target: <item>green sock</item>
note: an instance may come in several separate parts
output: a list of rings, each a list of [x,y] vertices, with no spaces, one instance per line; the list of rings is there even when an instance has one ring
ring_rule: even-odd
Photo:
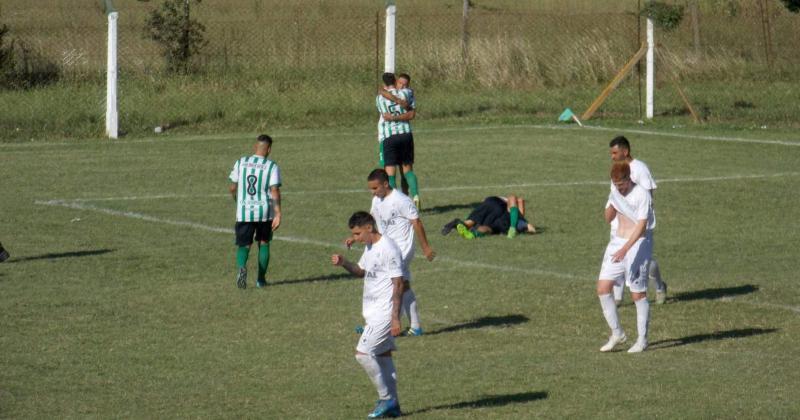
[[[246,267],[247,262],[249,254],[249,247],[239,247],[237,251],[237,267],[239,268]]]
[[[416,176],[413,171],[405,172],[405,176],[409,185],[409,192],[411,197],[417,196],[419,192],[418,191],[418,181]]]
[[[258,275],[257,279],[260,281],[265,281],[265,276],[268,268],[270,256],[270,247],[269,243],[259,245]]]
[[[472,232],[474,238],[479,238],[485,236],[485,233],[480,231],[476,228],[474,228],[471,230],[471,234]]]
[[[509,232],[513,230],[514,231],[516,232],[516,227],[519,220],[519,209],[516,207],[512,207],[510,210],[510,225]]]
[[[390,175],[389,177],[388,175],[389,181],[389,186],[393,189],[397,188],[396,187],[396,176],[392,175]]]

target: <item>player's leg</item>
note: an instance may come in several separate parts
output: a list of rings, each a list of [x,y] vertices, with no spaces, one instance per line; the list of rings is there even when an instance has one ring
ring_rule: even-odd
[[[7,250],[4,249],[1,243],[0,244],[0,262],[6,261],[10,256],[10,255]]]
[[[616,305],[613,298],[612,293],[613,286],[621,276],[624,276],[624,263],[612,261],[611,256],[624,244],[624,240],[611,240],[608,245],[605,252],[597,284],[597,294],[605,320],[611,330],[611,334],[607,343],[600,348],[600,351],[605,352],[611,351],[616,345],[625,342],[627,338],[620,324]]]
[[[635,304],[637,316],[637,342],[627,351],[630,353],[638,353],[643,351],[648,347],[649,306],[649,302],[647,298],[648,270],[652,253],[652,242],[645,238],[641,238],[629,250],[624,261],[626,266],[626,282],[631,292],[631,297]]]
[[[415,293],[411,288],[410,283],[411,278],[410,267],[411,258],[404,259],[402,268],[405,290],[401,298],[402,312],[408,315],[409,321],[409,330],[407,330],[407,335],[412,336],[417,336],[422,335],[423,332],[421,328],[417,299]]]
[[[387,173],[389,180],[389,184],[393,189],[396,188],[396,173],[397,169],[396,166],[400,164],[398,144],[397,141],[397,135],[386,138],[383,142],[383,148],[384,168]]]
[[[396,372],[390,352],[394,349],[394,340],[391,334],[391,322],[375,324],[368,321],[357,345],[355,358],[365,371],[375,387],[379,397],[378,404],[369,416],[378,417],[394,411],[399,415],[399,404],[397,390]]]
[[[624,284],[620,283],[621,284],[614,284],[613,289],[613,297],[616,305],[621,305],[623,299],[624,291]]]
[[[518,206],[518,201],[516,196],[512,194],[513,195],[508,196],[508,200],[507,204],[509,208],[510,218],[509,228],[507,232],[507,237],[513,239],[517,234],[517,225],[520,215],[520,210]]]
[[[663,304],[666,302],[667,290],[667,284],[663,280],[661,276],[660,269],[657,261],[654,257],[650,263],[648,273],[649,271],[649,279],[654,282],[656,289],[656,304]]]
[[[404,135],[403,136],[403,141],[402,156],[401,160],[403,173],[408,182],[409,186],[408,194],[412,199],[419,210],[421,210],[421,202],[419,192],[418,179],[413,169],[414,159],[414,149],[413,134],[409,133]]]
[[[257,288],[265,287],[267,283],[265,277],[268,269],[270,258],[270,245],[272,237],[272,227],[271,229],[272,220],[259,223],[256,233],[256,240],[258,241],[259,247],[258,267]]]
[[[249,256],[249,251],[256,231],[254,222],[237,222],[235,226],[237,253],[237,277],[236,284],[238,288],[243,289],[247,288],[247,263]]]

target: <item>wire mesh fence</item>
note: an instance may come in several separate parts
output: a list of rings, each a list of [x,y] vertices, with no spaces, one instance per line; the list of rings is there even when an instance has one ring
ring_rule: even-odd
[[[146,37],[146,18],[163,0],[115,0],[114,4],[119,14],[120,125],[130,130],[166,122],[195,124],[224,119],[233,124],[270,124],[296,125],[332,117],[326,110],[339,109],[339,122],[363,121],[372,115],[372,99],[383,64],[383,2],[367,0],[280,2],[276,0],[244,0],[192,3],[192,17],[204,25],[206,45],[192,57],[189,74],[168,73],[159,45]],[[468,91],[491,98],[493,91],[547,97],[550,91],[583,89],[589,97],[612,78],[641,45],[643,36],[642,0],[578,1],[477,1],[447,0],[398,2],[397,69],[411,73],[420,92]],[[799,80],[795,70],[800,62],[800,17],[787,11],[779,0],[677,0],[668,2],[683,7],[683,20],[674,31],[658,30],[660,82],[670,77],[691,85],[720,80]],[[10,34],[61,67],[63,84],[94,85],[99,99],[95,107],[102,105],[106,50],[106,21],[102,2],[4,0],[0,8],[0,24],[8,25]],[[552,111],[564,105],[562,97],[554,94],[552,103],[540,103],[538,110]],[[620,116],[638,118],[638,106],[619,107]],[[693,95],[700,100],[715,92],[696,89]],[[628,89],[639,85],[635,76],[625,82]],[[198,104],[202,114],[189,104]]]

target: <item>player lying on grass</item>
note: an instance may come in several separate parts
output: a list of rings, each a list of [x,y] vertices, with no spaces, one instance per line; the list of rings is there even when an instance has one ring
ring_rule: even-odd
[[[457,218],[444,225],[441,234],[447,235],[455,228],[464,239],[472,239],[492,234],[506,234],[508,238],[514,238],[519,233],[535,234],[536,230],[534,225],[530,223],[524,218],[525,212],[525,202],[523,198],[512,194],[507,197],[492,196],[485,199],[478,207],[474,209],[464,221]]]
[[[388,236],[379,234],[375,219],[368,213],[362,211],[352,214],[348,224],[354,241],[365,245],[364,252],[356,265],[339,254],[332,255],[331,260],[333,265],[342,267],[354,276],[362,277],[364,281],[362,305],[362,312],[365,322],[365,327],[356,347],[356,360],[361,364],[378,392],[379,399],[375,409],[367,416],[371,418],[401,416],[397,388],[396,372],[391,353],[395,348],[394,337],[400,334],[400,318],[401,300],[404,290],[401,250]]]
[[[7,250],[6,250],[3,248],[1,242],[0,244],[0,262],[2,262],[6,260],[10,257],[10,255]]]

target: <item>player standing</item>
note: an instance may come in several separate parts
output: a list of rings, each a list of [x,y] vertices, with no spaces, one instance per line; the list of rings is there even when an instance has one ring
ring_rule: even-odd
[[[630,165],[631,179],[635,184],[643,187],[649,191],[651,196],[651,201],[653,198],[653,193],[657,186],[651,173],[648,166],[640,160],[633,158],[630,153],[631,147],[628,140],[623,136],[616,136],[609,144],[611,160],[615,162],[626,162]],[[656,287],[656,304],[662,304],[666,302],[667,285],[661,277],[660,271],[657,260],[653,257],[650,264],[649,271],[649,280],[654,282]],[[614,285],[614,298],[616,303],[620,305],[622,298],[624,289],[623,285]],[[612,236],[615,227],[612,222]],[[655,228],[655,214],[653,225]],[[611,189],[615,189],[612,184]]]
[[[272,138],[265,134],[258,136],[252,156],[240,158],[235,164],[229,178],[231,182],[229,190],[237,204],[235,231],[237,249],[237,261],[238,273],[236,283],[239,288],[243,289],[247,288],[247,263],[250,247],[254,239],[259,243],[257,288],[266,286],[265,276],[268,268],[270,256],[270,244],[273,233],[281,225],[281,199],[280,192],[281,180],[279,166],[267,157],[271,151]]]
[[[397,377],[391,351],[396,350],[394,339],[400,332],[400,310],[404,284],[402,276],[402,257],[399,248],[389,237],[378,232],[375,219],[367,212],[355,212],[348,221],[353,241],[365,244],[365,249],[358,263],[354,264],[338,254],[332,255],[331,260],[333,265],[342,267],[353,275],[364,279],[362,306],[362,312],[365,322],[365,328],[357,344],[355,358],[364,369],[378,392],[379,399],[375,408],[367,417],[372,418],[388,416],[395,417],[401,415],[397,387]]]
[[[649,303],[646,296],[648,277],[648,269],[652,255],[653,243],[652,230],[654,226],[654,220],[651,197],[648,190],[632,182],[628,162],[615,162],[612,166],[610,176],[615,189],[610,192],[604,215],[606,222],[610,224],[616,220],[616,227],[606,249],[597,283],[597,293],[604,316],[611,330],[611,335],[607,343],[599,349],[603,352],[611,351],[617,344],[625,342],[627,338],[619,322],[617,308],[612,295],[613,284],[624,281],[629,288],[637,311],[637,341],[627,352],[638,353],[646,350],[649,318]]]

